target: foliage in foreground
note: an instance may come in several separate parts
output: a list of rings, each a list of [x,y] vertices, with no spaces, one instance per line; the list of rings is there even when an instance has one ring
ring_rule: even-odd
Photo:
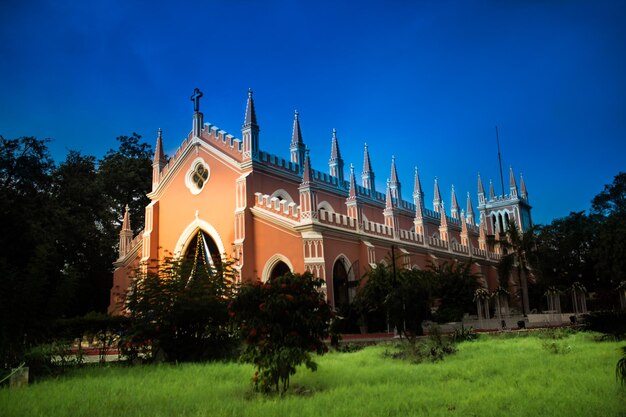
[[[618,362],[616,366],[616,377],[619,382],[623,385],[625,385],[626,383],[626,345],[621,348],[622,352],[622,356]]]
[[[383,357],[384,346],[369,347],[350,354],[330,353],[318,359],[319,369],[315,374],[301,368],[292,379],[292,387],[284,397],[267,397],[254,394],[245,380],[253,371],[252,365],[237,363],[165,364],[136,367],[103,367],[80,369],[64,378],[47,380],[24,389],[0,389],[0,408],[4,417],[53,417],[75,415],[103,417],[119,414],[126,417],[151,416],[195,416],[318,417],[322,411],[327,417],[403,416],[427,416],[540,417],[623,417],[626,391],[615,382],[615,364],[619,358],[618,342],[595,342],[593,336],[585,333],[564,336],[561,340],[572,348],[564,355],[549,354],[542,345],[546,339],[510,331],[505,337],[482,336],[475,342],[458,344],[458,353],[438,362],[413,365]]]
[[[235,283],[235,273],[232,260],[224,260],[209,269],[192,261],[176,259],[169,259],[161,263],[157,271],[149,271],[136,277],[127,296],[126,306],[129,312],[129,327],[123,342],[124,353],[132,359],[144,352],[150,355],[154,358],[170,361],[195,361],[216,358],[229,353],[236,339],[228,316],[228,303],[232,300],[236,290]]]
[[[255,389],[264,392],[287,390],[291,376],[295,374],[297,366],[303,364],[313,372],[318,368],[311,354],[324,354],[328,349],[323,340],[329,336],[329,328],[332,312],[325,299],[325,294],[320,291],[323,281],[307,273],[301,275],[289,273],[264,283],[258,281],[242,286],[237,296],[230,306],[230,314],[238,324],[242,338],[247,343],[241,359],[255,365],[256,369],[253,379]]]

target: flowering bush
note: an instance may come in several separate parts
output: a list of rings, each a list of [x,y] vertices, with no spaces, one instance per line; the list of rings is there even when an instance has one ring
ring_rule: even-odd
[[[328,349],[323,340],[329,336],[329,325],[333,314],[325,298],[325,294],[320,291],[324,281],[306,273],[301,275],[289,273],[264,283],[259,281],[243,285],[234,300],[229,306],[229,314],[239,327],[241,338],[247,343],[241,358],[257,367],[252,379],[255,389],[264,392],[285,392],[289,385],[290,376],[295,374],[297,366],[301,364],[314,371],[318,368],[311,354],[324,354]]]

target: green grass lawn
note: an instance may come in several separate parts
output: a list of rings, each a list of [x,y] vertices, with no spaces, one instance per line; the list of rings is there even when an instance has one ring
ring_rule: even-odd
[[[25,388],[0,390],[0,415],[4,417],[67,416],[151,416],[269,416],[312,416],[525,416],[626,416],[626,389],[615,381],[615,365],[620,356],[619,342],[595,342],[592,335],[580,333],[558,340],[518,336],[502,337],[482,336],[479,341],[461,343],[457,353],[438,363],[413,364],[383,357],[386,346],[378,346],[352,353],[332,353],[318,359],[319,370],[313,373],[303,368],[293,377],[291,392],[284,397],[264,397],[252,392],[250,380],[254,368],[241,364],[196,364],[131,367],[116,366],[80,369],[62,378],[45,380]]]

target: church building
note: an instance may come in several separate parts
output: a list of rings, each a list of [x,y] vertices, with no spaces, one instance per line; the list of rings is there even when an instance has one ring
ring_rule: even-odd
[[[224,255],[236,259],[236,267],[242,280],[267,280],[288,272],[309,272],[327,282],[324,288],[330,305],[337,306],[351,302],[356,287],[351,284],[379,262],[388,262],[390,252],[395,252],[398,267],[422,269],[433,263],[471,260],[473,273],[479,276],[481,285],[491,291],[499,285],[496,267],[501,257],[498,246],[491,246],[489,236],[497,237],[513,224],[523,231],[532,225],[527,189],[521,177],[519,190],[511,168],[509,195],[496,195],[490,182],[487,195],[479,174],[476,214],[469,192],[465,209],[461,209],[453,186],[449,208],[443,200],[435,177],[432,209],[426,208],[425,195],[417,168],[414,175],[412,201],[403,200],[394,157],[391,157],[390,173],[384,190],[377,190],[368,147],[364,145],[364,157],[359,181],[352,164],[346,173],[336,130],[332,131],[330,160],[327,168],[312,166],[302,133],[298,113],[294,117],[289,160],[264,152],[252,94],[249,90],[240,139],[205,121],[200,106],[201,93],[197,88],[191,98],[194,103],[193,128],[170,159],[164,157],[162,132],[158,131],[153,167],[151,201],[145,209],[145,228],[133,237],[128,210],[124,215],[108,313],[119,314],[123,309],[123,301],[134,271],[142,265],[154,265],[168,256],[186,256],[200,247],[208,263],[218,262]]]

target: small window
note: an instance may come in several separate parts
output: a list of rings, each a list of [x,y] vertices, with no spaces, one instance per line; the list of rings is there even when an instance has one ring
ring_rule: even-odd
[[[185,177],[185,184],[192,194],[196,195],[201,192],[208,181],[210,177],[210,169],[208,164],[200,157],[199,157],[194,160]]]
[[[198,163],[196,166],[192,175],[192,180],[198,189],[202,189],[204,185],[204,184],[208,178],[208,170],[202,163]]]

